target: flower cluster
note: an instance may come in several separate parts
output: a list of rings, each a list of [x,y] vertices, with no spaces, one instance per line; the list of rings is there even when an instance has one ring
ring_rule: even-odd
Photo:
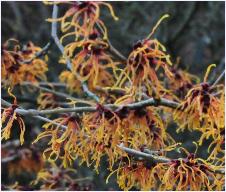
[[[2,68],[1,73],[4,86],[8,86],[12,87],[25,81],[34,82],[36,82],[40,80],[45,80],[46,78],[45,74],[48,69],[47,66],[46,62],[43,60],[38,58],[34,58],[36,53],[40,51],[41,49],[42,48],[36,46],[31,42],[29,42],[25,47],[21,48],[18,41],[10,39],[3,44],[2,49],[2,54],[1,58],[2,62]],[[30,61],[27,64],[26,61]]]
[[[6,124],[4,128],[1,131],[2,135],[1,139],[4,140],[2,139],[8,140],[10,137],[13,125],[13,124],[15,121],[19,124],[20,132],[20,140],[21,146],[24,142],[25,125],[23,120],[21,117],[15,110],[18,108],[17,101],[16,97],[10,92],[10,87],[8,90],[9,95],[13,97],[14,99],[14,103],[9,107],[4,109],[2,114],[1,115],[1,128],[2,126],[2,125]]]
[[[151,171],[155,165],[148,161],[133,161],[129,163],[128,164],[127,159],[123,158],[122,159],[117,170],[117,181],[119,185],[119,187],[126,191],[127,191],[134,187],[138,188],[145,191],[152,189],[156,184],[156,180],[155,179],[151,173]]]
[[[37,102],[39,106],[39,109],[48,109],[57,108],[59,105],[59,103],[58,103],[56,95],[55,95],[52,93],[40,93],[40,94],[37,99]]]
[[[47,122],[33,143],[37,144],[42,140],[43,153],[43,159],[51,166],[42,169],[43,163],[38,155],[39,166],[35,165],[35,155],[26,150],[22,150],[22,157],[19,163],[27,172],[41,170],[31,185],[40,186],[41,190],[73,190],[90,189],[80,186],[71,174],[76,172],[72,167],[77,159],[81,166],[84,162],[88,167],[93,166],[95,171],[99,173],[100,163],[104,156],[107,160],[110,173],[106,181],[115,173],[120,188],[124,190],[138,189],[145,190],[223,190],[224,175],[220,173],[225,164],[224,101],[224,92],[221,85],[210,84],[207,80],[210,70],[214,65],[209,66],[202,83],[197,77],[190,74],[173,66],[165,47],[157,39],[151,38],[160,24],[168,15],[162,16],[146,39],[137,42],[126,60],[118,62],[114,60],[114,52],[108,39],[106,26],[100,18],[100,7],[103,5],[108,7],[114,19],[117,19],[110,4],[102,2],[44,2],[53,5],[55,9],[59,3],[69,7],[63,15],[56,18],[48,19],[49,22],[60,22],[62,35],[58,42],[63,53],[60,63],[67,63],[69,71],[61,71],[59,79],[69,92],[79,97],[82,93],[87,93],[87,98],[97,94],[98,102],[77,98],[53,90],[45,89],[37,98],[38,110],[24,110],[19,107],[15,96],[9,91],[10,96],[14,97],[14,103],[3,110],[1,122],[5,126],[2,130],[2,139],[9,140],[14,121],[18,122],[20,130],[20,144],[24,144],[24,137],[25,127],[19,111],[25,111],[29,115]],[[12,87],[25,81],[34,82],[46,79],[45,73],[48,69],[46,64],[43,60],[36,57],[41,49],[30,42],[21,49],[17,40],[9,40],[3,45],[2,64],[3,85]],[[201,146],[205,139],[211,139],[206,160],[186,151],[186,149],[176,147],[180,144],[172,138],[167,129],[173,120],[178,124],[177,132],[184,131],[186,128],[191,131],[198,131],[202,134],[197,142]],[[11,171],[18,172],[19,168],[12,165]],[[184,157],[179,149],[183,150],[187,156]],[[9,47],[13,41],[13,49]],[[45,115],[52,119],[46,119]],[[69,98],[69,103],[65,100]],[[18,185],[14,187],[20,189]],[[180,156],[174,155],[180,153]]]
[[[48,164],[41,170],[40,170],[35,180],[34,179],[31,183],[32,186],[39,186],[41,187],[37,187],[41,190],[60,190],[64,189],[69,191],[74,190],[78,191],[83,190],[90,190],[91,186],[91,184],[86,181],[90,179],[88,178],[80,178],[76,179],[75,177],[77,176],[77,171],[73,169],[68,169],[70,168],[65,169],[53,162]],[[86,183],[81,184],[83,180]]]
[[[13,151],[13,153],[10,153],[11,156],[15,154],[19,157],[13,161],[9,162],[7,165],[9,169],[8,168],[10,177],[15,177],[15,175],[19,175],[24,173],[25,172],[31,174],[37,173],[42,169],[44,162],[41,154],[37,149],[27,148],[21,148],[23,149],[18,149]]]
[[[219,179],[224,176],[214,174],[214,167],[210,164],[202,159],[198,158],[193,154],[187,152],[187,158],[180,158],[176,160],[172,160],[167,163],[160,163],[152,169],[152,175],[155,176],[155,180],[161,181],[161,186],[160,184],[159,190],[177,190],[181,191],[186,190],[198,191],[203,190],[221,190],[220,184],[221,180]]]
[[[223,105],[224,101],[213,94],[214,88],[206,81],[207,75],[206,76],[204,82],[196,85],[191,89],[189,91],[186,96],[184,101],[180,105],[176,111],[174,117],[180,126],[177,131],[184,130],[187,126],[189,130],[195,129],[203,132],[202,138],[208,138],[210,135],[217,139],[216,133],[219,133],[224,130],[224,112]],[[207,74],[209,70],[211,66],[207,69]]]
[[[172,74],[173,74],[173,78],[170,79],[170,81],[168,81],[168,85],[170,90],[174,91],[175,95],[180,99],[183,99],[186,95],[189,90],[193,87],[194,82],[198,82],[199,81],[198,77],[187,72],[183,70],[179,69],[178,70],[175,66],[170,69]]]
[[[78,141],[79,141],[83,139],[78,139],[83,136],[81,136],[79,121],[80,120],[76,117],[66,115],[64,116],[56,119],[53,121],[59,125],[56,128],[52,123],[48,123],[44,125],[45,131],[38,135],[37,139],[32,143],[35,143],[41,139],[42,138],[47,137],[51,137],[51,139],[48,145],[52,145],[43,152],[44,159],[48,159],[50,162],[54,162],[59,158],[63,160],[63,164],[65,168],[72,164],[73,160],[75,160],[77,156],[77,152],[81,149],[79,149]],[[62,130],[61,126],[65,126],[66,124],[66,130]]]
[[[169,69],[172,64],[170,60],[170,55],[166,54],[166,48],[156,39],[151,39],[151,36],[154,32],[157,27],[164,18],[168,17],[168,15],[164,15],[159,21],[155,27],[150,35],[145,39],[136,43],[133,47],[133,51],[129,55],[127,61],[126,67],[119,77],[118,77],[117,81],[114,86],[118,87],[122,87],[127,86],[128,80],[130,84],[128,91],[129,98],[131,95],[136,97],[136,93],[145,93],[149,96],[155,95],[155,96],[159,97],[160,91],[162,95],[163,93],[167,92],[162,84],[162,83],[158,76],[157,72],[159,69],[163,69],[165,75],[171,79],[173,75]],[[141,99],[142,95],[138,95],[138,99]]]
[[[57,20],[49,19],[47,21],[54,22],[61,22],[61,30],[63,34],[60,40],[61,43],[67,42],[67,43],[64,47],[64,56],[61,62],[65,63],[66,59],[70,59],[72,64],[72,72],[74,76],[72,78],[72,74],[70,79],[75,78],[77,82],[79,80],[80,82],[87,81],[90,89],[94,91],[96,86],[111,86],[113,83],[113,77],[109,71],[109,70],[113,70],[116,74],[116,66],[118,63],[114,62],[111,57],[107,52],[109,48],[107,41],[107,31],[103,21],[99,18],[101,5],[108,7],[114,19],[116,20],[118,19],[115,15],[113,10],[110,4],[103,2],[65,2],[65,4],[71,7],[65,12],[64,16],[56,19]],[[69,78],[65,78],[65,71],[61,76],[62,81],[67,81],[68,83]],[[68,44],[68,40],[73,36],[74,40]]]

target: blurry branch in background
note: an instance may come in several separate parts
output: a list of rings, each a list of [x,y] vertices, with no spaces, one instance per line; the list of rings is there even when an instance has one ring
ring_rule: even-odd
[[[45,91],[53,94],[57,96],[61,97],[65,99],[68,99],[77,100],[77,98],[75,98],[67,94],[56,91],[53,90],[45,87],[41,87],[40,84],[35,84],[31,82],[24,82],[20,85],[27,86],[32,86],[43,91]]]
[[[174,27],[174,34],[173,32],[171,38],[169,38],[169,42],[168,40],[167,44],[172,44],[170,43],[175,42],[180,35],[183,35],[183,32],[186,27],[194,14],[194,13],[196,9],[196,2],[190,2],[190,6],[188,6],[188,8],[186,12],[182,23],[179,23],[179,27],[178,25],[175,29]]]
[[[38,52],[34,54],[36,55],[32,58],[31,59],[22,61],[23,63],[27,64],[31,63],[34,59],[38,58],[46,54],[47,54],[47,52],[49,49],[52,43],[53,42],[49,42],[42,48],[43,49]]]
[[[19,158],[19,155],[15,154],[16,155],[12,155],[8,157],[1,158],[1,163],[7,163],[11,161],[13,161]]]
[[[13,141],[9,141],[3,144],[2,142],[1,146],[1,150],[2,149],[8,148],[14,146],[12,147],[16,147],[20,145],[20,141],[18,140],[11,140]]]
[[[109,46],[109,51],[118,58],[123,61],[126,62],[127,58],[120,52],[112,45],[109,39],[107,39],[107,42]],[[104,35],[104,31],[103,30],[97,22],[97,26],[100,31],[102,34],[103,35]]]
[[[59,39],[57,35],[57,22],[56,20],[58,16],[58,5],[54,4],[53,6],[52,17],[53,23],[52,21],[51,30],[51,35],[54,40],[55,43],[59,49],[62,55],[64,55],[64,48],[62,44],[61,44]],[[86,82],[82,81],[84,82],[81,82],[83,90],[87,96],[93,99],[97,102],[99,102],[99,97],[89,90],[87,86]],[[67,57],[66,59],[67,67],[71,72],[72,70],[72,66],[70,61]],[[77,74],[74,75],[77,76]]]

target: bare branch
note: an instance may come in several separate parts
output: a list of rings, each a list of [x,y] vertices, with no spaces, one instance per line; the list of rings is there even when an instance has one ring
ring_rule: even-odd
[[[110,40],[108,40],[109,50],[109,51],[120,59],[120,60],[125,61],[128,59],[121,53],[111,44]]]
[[[1,163],[7,163],[14,160],[18,159],[20,157],[17,155],[11,155],[11,156],[3,158],[1,158]]]
[[[110,104],[104,105],[105,108],[109,108],[113,110],[119,109],[124,107],[130,110],[133,110],[139,108],[150,106],[164,106],[169,107],[174,109],[178,107],[179,105],[179,104],[173,101],[168,100],[163,98],[159,100],[156,100],[152,98],[146,100],[131,104],[123,105],[124,106],[120,105]],[[92,107],[87,106],[89,107],[83,107],[65,108],[60,108],[45,110],[40,110],[40,111],[32,109],[27,110],[17,109],[15,111],[23,115],[30,115],[34,116],[41,115],[56,114],[60,113],[79,112],[94,112],[98,109],[95,107],[90,106]],[[4,101],[3,99],[2,102]]]
[[[128,59],[114,47],[111,43],[109,39],[107,40],[109,47],[109,51],[114,55],[120,59],[120,60],[125,61]],[[97,25],[97,26],[100,31],[102,34],[103,35],[104,35],[104,31],[103,30],[100,26],[98,22]]]
[[[64,48],[62,44],[61,44],[59,39],[57,35],[57,22],[53,20],[56,20],[57,19],[58,11],[58,5],[54,4],[53,7],[52,17],[53,21],[52,23],[51,30],[51,35],[53,38],[55,43],[61,52],[62,55],[64,55]],[[100,101],[99,97],[93,93],[89,90],[87,85],[86,82],[81,82],[83,90],[87,96],[93,99],[98,102]],[[71,72],[72,70],[72,66],[70,61],[67,57],[66,59],[67,67]],[[75,76],[78,76],[76,73]]]
[[[34,54],[36,55],[32,58],[27,60],[22,61],[22,63],[28,64],[32,62],[33,60],[42,56],[46,54],[51,45],[51,42],[49,42],[42,48],[43,49],[38,52]]]
[[[132,149],[124,146],[122,142],[120,145],[118,145],[119,148],[131,155],[137,156],[140,157],[147,159],[150,159],[157,163],[166,163],[171,161],[171,159],[164,157],[159,156],[148,153],[146,153]]]
[[[225,68],[224,70],[219,76],[216,80],[212,85],[213,88],[215,85],[216,85],[224,78],[225,74]]]
[[[149,153],[145,153],[140,151],[138,151],[134,149],[129,148],[124,146],[122,142],[118,147],[127,153],[133,156],[140,157],[142,158],[151,160],[156,163],[167,163],[173,160],[169,158],[156,155],[152,155],[155,154],[155,151],[151,152],[153,151],[149,150]],[[219,169],[214,170],[214,169],[212,170],[216,173],[221,174],[225,174],[225,170],[220,168],[221,169]]]
[[[66,84],[57,82],[38,82],[38,85],[43,86],[56,87],[66,87]],[[26,83],[31,83],[29,82],[23,82]]]
[[[44,87],[42,87],[37,84],[35,84],[31,82],[24,82],[20,85],[25,85],[32,86],[36,88],[47,92],[52,93],[57,96],[67,99],[68,99],[68,98],[73,100],[77,100],[77,98],[75,98],[67,94],[55,91],[51,89]]]

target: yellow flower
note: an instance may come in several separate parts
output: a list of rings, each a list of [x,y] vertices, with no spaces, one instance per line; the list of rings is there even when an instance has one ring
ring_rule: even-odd
[[[98,169],[101,157],[105,155],[109,158],[109,169],[111,170],[113,166],[115,161],[119,158],[119,154],[121,154],[121,150],[117,146],[120,142],[120,120],[118,116],[111,110],[106,108],[99,104],[98,103],[96,112],[84,115],[83,122],[83,127],[82,131],[85,138],[80,144],[80,150],[79,155],[82,159],[82,162],[86,162],[88,166],[95,162],[95,169],[98,173]],[[90,164],[90,159],[92,161]],[[91,158],[89,158],[89,154],[90,156]]]
[[[194,86],[187,94],[184,101],[180,105],[176,111],[175,110],[174,118],[180,126],[177,131],[184,130],[187,126],[189,130],[198,130],[203,133],[202,138],[200,142],[206,137],[207,138],[210,136],[216,137],[216,133],[220,133],[224,128],[224,108],[223,110],[224,102],[223,98],[224,94],[223,93],[221,100],[213,94],[213,87],[209,85],[210,84],[206,82],[207,76],[206,74],[205,81],[202,83]],[[207,75],[209,70],[211,66],[207,69]]]
[[[57,127],[51,123],[48,123],[44,125],[45,131],[39,134],[35,141],[33,143],[39,142],[38,141],[42,138],[47,137],[51,137],[51,139],[49,143],[50,147],[46,149],[43,153],[44,159],[48,159],[48,161],[53,162],[54,162],[58,159],[63,159],[63,166],[66,167],[71,166],[73,162],[76,158],[78,149],[78,143],[76,142],[80,141],[80,130],[79,119],[76,117],[70,116],[66,116],[55,119],[54,122],[60,124]],[[66,130],[64,130],[59,126],[62,125],[67,126]]]
[[[37,101],[38,105],[39,103],[39,108],[37,109],[52,109],[58,107],[59,105],[57,101],[57,97],[52,93],[42,93],[38,96]]]
[[[12,87],[23,82],[24,81],[34,82],[38,82],[40,80],[46,80],[46,78],[45,74],[48,70],[47,64],[41,59],[34,58],[35,54],[42,49],[33,45],[30,41],[27,45],[25,50],[22,50],[19,45],[19,41],[15,41],[16,43],[13,48],[13,50],[10,50],[9,47],[10,40],[9,40],[3,45],[2,64],[2,68],[1,72],[4,86],[8,86]],[[24,61],[29,61],[27,60],[31,60],[32,61],[28,63],[24,63]]]
[[[130,81],[129,89],[127,91],[128,96],[136,96],[138,92],[138,100],[142,99],[140,94],[144,92],[151,96],[156,93],[159,97],[160,91],[167,92],[163,86],[162,83],[157,74],[157,72],[161,67],[164,71],[166,76],[170,78],[174,78],[168,66],[172,65],[170,60],[170,56],[166,52],[166,48],[156,39],[150,39],[150,35],[149,37],[141,41],[139,41],[133,46],[133,50],[128,57],[126,67],[119,77],[118,76],[117,81],[114,86],[119,88],[125,87],[127,81]],[[159,24],[157,23],[156,27]]]
[[[6,126],[1,130],[2,136],[1,140],[3,140],[3,139],[7,140],[11,137],[10,136],[12,130],[13,124],[16,120],[18,122],[20,130],[20,140],[21,146],[24,142],[24,137],[25,129],[25,125],[23,120],[19,114],[17,114],[15,110],[18,108],[16,97],[10,92],[10,87],[8,90],[9,95],[13,97],[14,99],[14,104],[13,104],[9,107],[4,109],[2,114],[1,115],[1,126],[6,123]]]
[[[144,146],[149,149],[154,150],[159,150],[165,147],[166,145],[174,143],[173,139],[166,133],[166,130],[165,125],[161,118],[156,111],[156,109],[152,107],[148,107],[145,109],[139,109],[127,111],[127,113],[122,111],[121,114],[125,116],[122,120],[122,125],[121,132],[122,142],[130,147],[134,149],[141,150]],[[119,112],[119,117],[120,115],[120,110]]]
[[[75,76],[72,72],[68,71],[65,71],[61,72],[61,73],[59,77],[59,80],[64,83],[66,83],[67,88],[70,92],[71,93],[75,92],[76,93],[81,93],[81,83]]]
[[[202,159],[194,157],[196,156],[187,152],[187,158],[181,158],[177,160],[173,160],[168,163],[160,163],[152,169],[152,173],[153,177],[155,174],[155,179],[158,179],[161,183],[159,190],[176,190],[180,191],[189,190],[194,191],[209,190],[207,191],[214,190],[222,190],[222,186],[218,185],[219,182],[216,176],[218,174],[214,174],[214,170],[213,166]]]
[[[105,39],[107,39],[107,30],[102,20],[100,20],[100,5],[103,5],[109,8],[110,12],[112,16],[115,20],[119,20],[118,19],[115,15],[112,7],[109,3],[101,2],[93,2],[89,1],[91,2],[67,2],[65,3],[70,5],[70,7],[66,12],[63,17],[58,18],[54,21],[60,21],[61,23],[61,32],[66,33],[65,37],[73,35],[74,36],[76,41],[81,37],[87,38],[97,27],[97,25],[103,30],[104,38]],[[47,20],[51,22],[55,20],[51,19]],[[74,30],[71,32],[72,28]]]

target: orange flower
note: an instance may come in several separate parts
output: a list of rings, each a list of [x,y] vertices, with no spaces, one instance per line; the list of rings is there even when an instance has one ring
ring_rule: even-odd
[[[46,130],[44,132],[40,133],[36,139],[33,143],[35,143],[41,139],[42,138],[47,137],[51,137],[51,139],[48,145],[52,145],[43,152],[43,155],[46,160],[47,156],[49,161],[54,162],[58,159],[63,159],[63,166],[66,167],[72,165],[73,160],[75,160],[77,156],[77,152],[79,149],[77,142],[80,141],[80,134],[81,136],[79,129],[80,129],[79,120],[77,117],[70,116],[66,115],[66,116],[55,119],[54,122],[59,124],[59,126],[57,126],[51,123],[48,123],[43,126]],[[68,129],[64,130],[60,127],[60,126],[61,125],[66,125]]]
[[[98,173],[98,169],[101,157],[105,155],[109,158],[109,169],[111,170],[114,164],[115,160],[117,160],[121,151],[117,146],[120,142],[120,120],[118,116],[111,110],[106,108],[99,104],[97,106],[97,111],[93,113],[85,115],[83,119],[83,127],[82,131],[85,138],[80,144],[80,151],[79,155],[82,159],[82,162],[86,162],[89,167],[95,161],[95,169]],[[89,154],[91,157],[92,162],[90,163]]]
[[[214,167],[202,159],[194,157],[196,156],[187,152],[187,158],[181,158],[177,160],[173,160],[168,163],[160,163],[152,169],[152,175],[161,182],[159,189],[164,191],[167,190],[177,190],[181,191],[188,190],[194,191],[209,190],[207,191],[214,190],[222,190],[222,186],[218,185],[219,182],[217,178],[217,174],[214,174]]]
[[[132,187],[136,187],[143,191],[151,190],[155,187],[156,183],[151,173],[153,168],[155,165],[155,163],[148,161],[137,161],[137,162],[131,159],[128,163],[128,159],[124,157],[125,158],[122,158],[119,164],[119,167],[109,175],[106,181],[107,184],[109,179],[109,178],[112,174],[116,172],[117,174],[117,182],[120,188],[126,191],[130,190]]]
[[[38,96],[37,101],[38,105],[39,103],[39,109],[52,109],[58,107],[59,105],[57,101],[57,100],[56,96],[52,93],[42,93]]]
[[[18,51],[19,47],[18,42],[19,41],[10,39],[3,44],[1,60],[2,61],[1,68],[1,76],[2,78],[4,87],[9,85],[12,86],[21,82],[23,77],[21,75],[19,72],[21,65],[19,61],[23,59],[22,55]],[[12,51],[8,50],[9,44],[11,42],[15,43],[15,44]]]
[[[181,104],[176,111],[174,115],[175,120],[177,121],[180,126],[177,131],[184,130],[187,126],[189,130],[198,130],[202,132],[207,138],[211,135],[214,136],[216,132],[220,133],[224,128],[224,109],[222,109],[224,105],[224,101],[213,94],[213,87],[206,82],[207,76],[206,76],[203,83],[194,86],[187,94],[184,101]],[[213,65],[208,67],[207,74],[208,73],[210,69]]]
[[[14,99],[14,103],[9,107],[5,109],[4,110],[1,116],[1,126],[6,123],[6,125],[2,130],[2,138],[0,139],[4,140],[3,139],[7,140],[11,137],[10,136],[12,130],[13,124],[16,120],[18,122],[20,130],[20,140],[21,146],[24,142],[24,137],[25,127],[24,122],[20,115],[15,112],[17,111],[15,111],[18,107],[16,98],[10,91],[10,87],[8,90],[9,95],[13,97]]]
[[[116,72],[116,67],[117,63],[112,60],[111,56],[105,53],[105,52],[108,48],[108,44],[103,41],[96,36],[95,38],[93,37],[89,40],[83,40],[76,42],[69,43],[69,44],[65,46],[65,56],[69,58],[72,58],[72,69],[73,73],[77,74],[78,80],[81,81],[86,81],[88,80],[90,85],[91,84],[94,88],[96,85],[102,86],[100,85],[105,85],[105,86],[114,84],[112,82],[113,77],[112,76],[107,70],[108,69],[112,69],[115,74]],[[107,78],[109,80],[107,81],[102,81]],[[73,52],[77,52],[76,56]]]
[[[171,144],[175,142],[173,140],[166,132],[166,130],[165,125],[161,118],[156,111],[156,109],[152,107],[148,107],[145,109],[139,109],[127,111],[127,115],[125,110],[121,112],[121,114],[125,116],[122,120],[122,125],[121,132],[122,142],[130,147],[134,149],[141,150],[144,146],[152,150],[159,150],[164,148],[167,144]],[[120,111],[119,112],[119,117],[120,115]]]
[[[170,90],[173,90],[177,97],[180,97],[178,98],[183,99],[186,95],[189,90],[193,87],[193,83],[199,81],[198,77],[197,77],[194,75],[189,74],[189,73],[184,71],[180,69],[176,69],[175,67],[172,67],[170,70],[172,73],[174,77],[169,79],[168,83],[169,85]]]
[[[29,42],[25,48],[27,49],[21,49],[19,45],[19,42],[15,40],[16,44],[14,45],[13,46],[13,50],[9,50],[9,44],[12,40],[8,40],[3,46],[2,65],[2,70],[1,72],[4,85],[4,86],[8,86],[12,87],[23,82],[23,81],[36,82],[40,80],[46,80],[45,72],[48,70],[47,65],[43,60],[37,58],[33,59],[36,53],[41,50],[41,48],[34,46],[33,43]],[[31,60],[31,62],[25,64],[24,61],[29,61],[27,60]]]
[[[145,92],[150,96],[155,93],[159,96],[160,91],[166,92],[166,91],[161,82],[156,72],[161,68],[163,69],[167,77],[172,78],[173,76],[168,67],[172,64],[170,60],[170,56],[166,54],[166,49],[158,40],[154,39],[150,39],[152,32],[149,37],[141,41],[139,41],[133,46],[133,50],[130,54],[127,60],[127,64],[125,70],[122,72],[114,86],[117,87],[124,87],[126,82],[129,80],[129,88],[127,91],[129,96],[136,96],[138,93],[138,99],[141,100],[141,93]],[[164,18],[169,15],[164,15],[153,29],[154,30]]]
[[[53,162],[46,164],[46,167],[40,170],[35,180],[31,182],[31,185],[34,186],[39,185],[41,190],[61,190],[62,188],[63,187],[67,189],[67,188],[76,183],[78,183],[75,181],[79,181],[79,179],[75,179],[76,173],[77,171],[73,169],[67,168],[62,168],[62,166],[58,166]]]
[[[9,174],[11,177],[15,177],[15,175],[19,175],[24,173],[25,172],[32,174],[37,173],[42,168],[44,163],[40,153],[37,151],[26,148],[17,150],[13,153],[15,153],[19,156],[18,159],[19,160],[12,161],[8,163],[9,173]],[[11,154],[12,156],[12,153]]]
[[[103,5],[109,8],[110,12],[112,16],[115,20],[119,20],[118,19],[115,15],[112,7],[110,4],[103,2],[94,2],[90,1],[88,2],[66,2],[66,4],[70,4],[71,7],[67,10],[63,17],[56,19],[56,21],[60,21],[61,23],[61,30],[64,34],[65,33],[67,32],[66,37],[69,36],[73,35],[75,36],[75,40],[78,40],[80,36],[81,37],[87,38],[91,33],[93,31],[97,28],[97,25],[103,30],[104,34],[104,39],[107,39],[107,30],[102,20],[101,21],[99,17],[100,15],[100,5]],[[48,19],[49,22],[53,21],[52,19]],[[74,30],[71,32],[69,31]]]

